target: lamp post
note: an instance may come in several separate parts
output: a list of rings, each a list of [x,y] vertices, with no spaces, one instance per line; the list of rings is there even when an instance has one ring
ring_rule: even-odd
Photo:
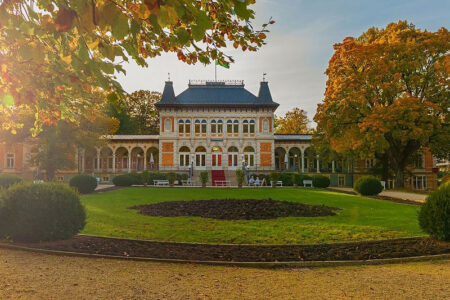
[[[293,156],[295,157],[294,162],[295,165],[297,165],[297,159],[298,155],[296,154]],[[299,166],[296,166],[296,170],[297,168],[299,172]]]

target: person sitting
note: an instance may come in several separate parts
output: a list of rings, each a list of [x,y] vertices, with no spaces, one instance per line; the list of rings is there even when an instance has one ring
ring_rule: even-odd
[[[254,186],[255,182],[255,180],[253,176],[249,179],[249,186]]]
[[[261,181],[260,181],[259,177],[257,177],[254,184],[256,185],[254,186],[260,186],[261,185]]]
[[[263,178],[261,182],[261,186],[265,186],[267,183],[266,184],[266,180],[263,176]]]

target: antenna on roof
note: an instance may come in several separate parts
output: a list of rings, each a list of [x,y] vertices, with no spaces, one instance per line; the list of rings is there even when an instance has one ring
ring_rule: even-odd
[[[170,75],[170,71],[168,74],[168,81],[170,81],[171,80]]]
[[[265,82],[266,81],[265,77],[267,74],[268,73],[263,73],[263,77],[262,81]]]

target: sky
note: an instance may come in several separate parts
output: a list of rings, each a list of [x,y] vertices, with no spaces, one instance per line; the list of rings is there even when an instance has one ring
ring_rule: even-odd
[[[256,12],[255,27],[268,21],[271,16],[277,23],[270,26],[266,45],[257,52],[244,52],[231,48],[224,50],[237,61],[228,69],[218,67],[218,80],[243,80],[247,89],[257,95],[263,72],[267,73],[266,77],[274,100],[281,105],[275,113],[280,116],[295,107],[299,107],[307,111],[309,119],[313,119],[318,103],[322,102],[327,79],[324,73],[333,52],[333,45],[340,42],[347,36],[357,37],[371,27],[385,27],[388,23],[406,20],[422,30],[435,31],[442,27],[450,28],[450,0],[280,0],[257,0],[253,8]],[[149,68],[142,68],[133,63],[123,65],[127,72],[126,76],[119,75],[119,81],[128,93],[142,89],[162,92],[169,73],[174,85],[176,95],[186,89],[189,80],[214,80],[214,65],[188,65],[178,60],[176,54],[168,53],[156,58],[148,59]]]

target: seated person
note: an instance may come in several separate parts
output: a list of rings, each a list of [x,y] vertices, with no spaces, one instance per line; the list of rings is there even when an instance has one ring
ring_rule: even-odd
[[[253,175],[249,180],[249,185],[252,186],[255,184],[255,178],[254,180]]]
[[[261,186],[265,186],[267,183],[266,184],[266,180],[264,177],[261,182]]]
[[[261,182],[258,176],[255,181],[255,186],[260,186],[261,184]]]

